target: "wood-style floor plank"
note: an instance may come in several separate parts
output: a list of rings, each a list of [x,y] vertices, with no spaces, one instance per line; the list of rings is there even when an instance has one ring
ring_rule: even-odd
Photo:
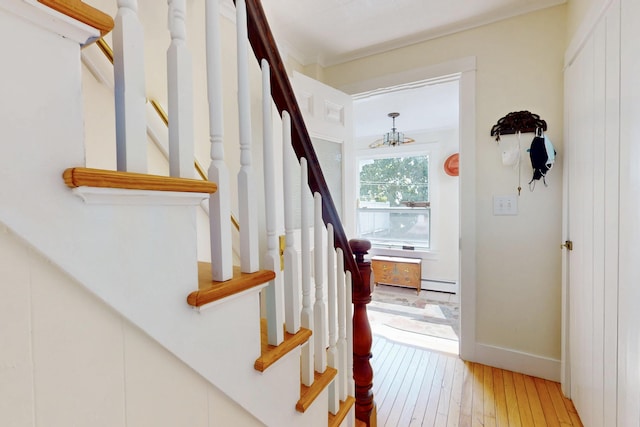
[[[455,359],[450,357],[446,357],[446,364],[442,384],[441,396],[439,400],[435,425],[437,427],[446,427],[447,425],[449,410],[449,404],[453,387],[454,374],[455,370]]]
[[[544,382],[551,397],[551,401],[558,417],[561,426],[567,425],[570,426],[571,424],[571,419],[564,404],[564,397],[560,389],[560,385],[557,383],[552,382],[554,381],[545,380]]]
[[[411,366],[416,352],[416,348],[409,348],[405,354],[403,361],[400,365],[402,367],[407,367],[407,369],[399,369],[396,374],[392,383],[387,392],[386,397],[382,402],[379,410],[378,423],[385,426],[389,415],[392,413],[397,402],[400,407],[400,412],[403,408],[399,405],[404,405],[404,400],[400,400],[400,391],[407,380],[407,377],[410,376],[409,372],[414,372],[416,368]]]
[[[414,410],[417,402],[420,397],[419,392],[429,364],[429,360],[433,353],[426,351],[421,351],[421,357],[419,361],[419,365],[415,374],[409,393],[409,397],[408,397],[399,419],[396,425],[401,426],[399,425],[407,426],[412,423]]]
[[[524,426],[533,426],[534,424],[533,417],[528,396],[527,393],[523,375],[521,373],[517,373],[513,372],[513,377],[518,403],[519,410],[521,423]]]
[[[496,415],[496,409],[494,393],[493,375],[493,371],[491,367],[484,365],[478,365],[483,367],[483,387],[484,395],[483,416],[484,426],[493,427],[497,426]]]
[[[496,423],[498,427],[508,427],[509,423],[507,406],[504,387],[504,383],[502,370],[498,368],[492,368],[494,389],[494,395],[496,410]]]
[[[378,395],[377,404],[380,411],[391,404],[385,399],[389,394],[389,399],[392,404],[395,397],[395,393],[399,386],[398,382],[401,382],[406,372],[403,368],[407,354],[411,355],[416,350],[410,347],[406,347],[399,350],[395,365],[390,366],[387,374],[381,385]]]
[[[429,359],[428,365],[418,394],[418,399],[415,405],[410,426],[421,426],[423,421],[426,408],[429,399],[429,395],[435,374],[437,362],[439,357],[439,353],[432,353]]]
[[[545,384],[548,390],[556,413],[561,426],[571,425],[571,420],[565,406],[564,401],[564,397],[559,387],[558,383],[552,382],[548,380],[544,380]]]
[[[505,392],[505,396],[509,421],[509,426],[513,426],[517,427],[523,425],[521,424],[520,413],[513,378],[513,373],[510,371],[503,371],[503,379]]]
[[[572,426],[578,426],[582,427],[583,425],[580,419],[576,409],[571,400],[563,396],[563,399],[568,412],[572,422]],[[561,392],[560,385],[558,383],[558,387]]]
[[[418,368],[423,356],[423,352],[416,350],[413,354],[410,363],[407,367],[403,381],[396,395],[391,409],[388,414],[388,418],[385,420],[379,417],[378,418],[378,423],[383,426],[386,425],[397,426],[401,415],[408,401],[411,401],[410,390],[415,380],[415,375],[411,375],[415,372],[418,372]]]
[[[374,356],[372,358],[372,363],[376,366],[375,373],[376,381],[374,381],[373,390],[375,396],[379,395],[382,385],[385,384],[385,379],[394,366],[397,368],[398,364],[398,353],[402,350],[402,346],[396,345],[391,345],[385,355],[385,356],[378,359]],[[378,360],[382,362],[380,364],[376,363]]]
[[[545,417],[546,422],[548,426],[553,427],[560,426],[560,423],[555,412],[551,398],[545,383],[545,379],[535,378],[534,377],[534,381]]]
[[[423,425],[427,425],[431,426],[435,425],[439,400],[441,397],[442,385],[446,363],[446,356],[442,354],[439,354],[433,381],[432,382],[428,400],[423,419]]]
[[[462,405],[462,392],[463,388],[465,371],[466,367],[461,359],[457,358],[454,365],[455,368],[450,401],[448,412],[447,427],[454,427],[458,426],[460,417],[460,409]]]
[[[482,427],[484,423],[484,372],[483,365],[474,363],[473,366],[473,381],[472,412],[472,427]]]
[[[462,427],[471,426],[472,422],[472,408],[473,386],[473,363],[464,361],[465,370],[464,371],[464,378],[463,382],[459,424]]]
[[[399,427],[414,426],[462,427],[480,425],[485,427],[542,426],[583,426],[571,401],[563,396],[559,384],[546,380],[470,362],[465,362],[455,356],[397,343],[375,335],[374,340],[380,340],[374,348],[381,351],[372,360],[374,371],[374,390],[379,390],[374,396],[377,405],[379,426]]]
[[[540,399],[535,386],[534,378],[528,375],[524,375],[525,389],[526,387],[529,402],[532,413],[533,421],[535,427],[545,427],[546,423],[544,413]]]

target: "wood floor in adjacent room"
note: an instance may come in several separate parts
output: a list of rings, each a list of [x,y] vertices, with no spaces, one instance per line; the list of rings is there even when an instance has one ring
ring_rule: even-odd
[[[470,362],[465,362],[455,356],[397,343],[377,335],[374,338],[372,365],[375,373],[373,390],[378,414],[378,426],[525,426],[583,426],[571,401],[563,397],[558,383]]]

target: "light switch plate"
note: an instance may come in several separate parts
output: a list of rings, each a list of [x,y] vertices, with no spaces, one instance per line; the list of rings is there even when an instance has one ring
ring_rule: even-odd
[[[505,195],[501,196],[493,196],[493,215],[518,215],[518,210],[517,195]]]

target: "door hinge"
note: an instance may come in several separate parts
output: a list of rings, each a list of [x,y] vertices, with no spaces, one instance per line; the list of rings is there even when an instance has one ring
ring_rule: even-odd
[[[561,249],[564,248],[565,248],[570,251],[573,250],[573,242],[569,240],[566,240],[564,244],[561,244]]]

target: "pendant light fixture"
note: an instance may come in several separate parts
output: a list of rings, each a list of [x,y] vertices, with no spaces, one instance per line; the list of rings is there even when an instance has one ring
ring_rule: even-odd
[[[410,138],[405,138],[404,133],[397,131],[395,124],[395,119],[401,114],[397,112],[388,113],[388,117],[392,117],[392,127],[391,131],[384,134],[382,139],[376,141],[370,144],[370,148],[375,148],[385,146],[397,146],[403,144],[414,142],[414,139]]]

